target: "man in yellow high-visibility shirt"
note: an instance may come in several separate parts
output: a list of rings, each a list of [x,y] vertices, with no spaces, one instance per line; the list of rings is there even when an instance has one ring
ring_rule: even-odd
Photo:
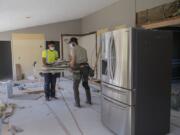
[[[57,74],[47,73],[45,73],[44,76],[44,84],[45,82],[44,86],[45,94],[46,101],[50,101],[51,98],[57,99],[55,90],[56,86],[56,82]],[[51,40],[48,44],[48,49],[43,51],[42,54],[42,61],[44,65],[45,66],[49,66],[53,64],[57,61],[59,56],[58,57],[58,53],[55,49],[55,43],[52,41]]]

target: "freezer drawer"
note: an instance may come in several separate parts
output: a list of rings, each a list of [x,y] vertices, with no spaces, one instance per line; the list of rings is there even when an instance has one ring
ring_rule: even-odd
[[[134,107],[133,107],[119,103],[108,98],[104,96],[102,98],[102,121],[104,125],[114,133],[117,135],[134,135],[134,116],[133,118]]]
[[[102,97],[102,107],[101,105],[102,109],[101,107],[101,113],[102,121],[106,127],[107,127],[111,126],[109,124],[111,123],[109,123],[110,109],[110,105],[109,101],[104,99],[104,97]]]
[[[123,103],[126,104],[131,105],[135,105],[135,96],[136,98],[135,94],[135,91],[133,90],[121,89],[123,88],[116,87],[112,85],[104,83],[102,83],[102,94],[108,97]]]

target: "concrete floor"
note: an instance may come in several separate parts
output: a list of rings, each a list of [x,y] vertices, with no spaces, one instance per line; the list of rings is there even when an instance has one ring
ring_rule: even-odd
[[[20,132],[19,135],[113,135],[109,130],[105,128],[101,122],[100,107],[100,94],[96,93],[97,92],[92,92],[92,97],[93,105],[91,106],[85,104],[85,95],[84,90],[80,87],[81,98],[81,102],[82,108],[80,109],[74,107],[74,101],[72,87],[72,81],[64,79],[61,79],[60,85],[61,89],[57,93],[59,99],[48,102],[45,101],[43,96],[37,100],[29,98],[16,98],[8,101],[13,102],[17,104],[17,108],[13,116],[11,117],[10,122],[11,124],[21,128],[24,130],[21,134]],[[180,135],[180,129],[172,125],[171,130],[171,135]]]
[[[92,93],[93,104],[94,105],[90,106],[85,103],[85,94],[83,88],[80,89],[81,97],[81,102],[82,108],[80,109],[74,107],[74,101],[72,87],[72,82],[68,80],[62,79],[60,84],[61,88],[58,92],[57,95],[60,99],[47,102],[44,100],[44,96],[37,100],[30,100],[32,99],[27,100],[24,98],[16,98],[10,101],[16,103],[18,107],[14,115],[11,117],[10,122],[11,124],[21,128],[25,131],[18,135],[101,135],[99,134],[106,135],[112,135],[112,133],[102,125],[101,121],[100,112],[100,99],[98,93]]]

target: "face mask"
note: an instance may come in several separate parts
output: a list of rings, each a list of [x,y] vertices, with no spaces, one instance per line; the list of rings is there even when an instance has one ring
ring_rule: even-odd
[[[73,43],[70,43],[69,46],[71,48],[75,47],[74,46]]]
[[[55,50],[55,47],[50,47],[50,50],[53,50],[51,51]]]

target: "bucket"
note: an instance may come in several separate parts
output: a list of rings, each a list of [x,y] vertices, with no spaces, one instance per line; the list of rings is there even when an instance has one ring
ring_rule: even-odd
[[[13,88],[12,81],[8,81],[7,84],[7,96],[8,98],[12,98],[13,94]]]
[[[6,94],[7,98],[12,98],[13,94],[13,88],[12,81],[8,80],[10,81],[2,82],[0,83],[3,85],[3,89]]]

